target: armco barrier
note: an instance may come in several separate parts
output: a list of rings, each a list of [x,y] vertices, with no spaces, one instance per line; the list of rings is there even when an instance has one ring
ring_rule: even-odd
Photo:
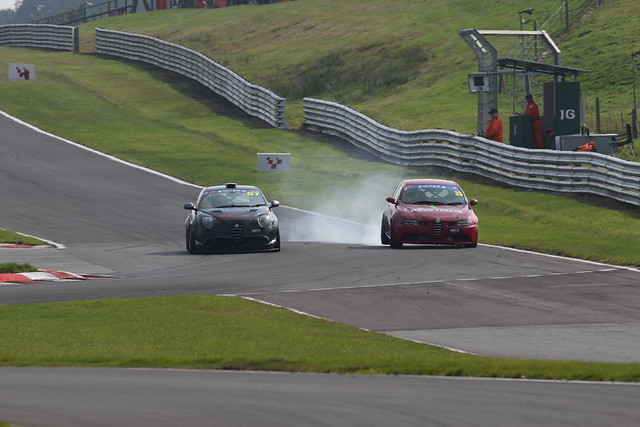
[[[286,127],[286,99],[278,96],[267,89],[250,83],[232,71],[222,66],[201,53],[194,50],[149,36],[96,28],[96,50],[98,54],[114,56],[136,61],[148,63],[167,70],[172,71],[199,82],[217,94],[223,97],[250,115],[259,118],[274,127],[281,128]]]
[[[76,27],[52,25],[24,24],[0,25],[0,46],[21,47],[62,50],[78,52],[78,30]]]
[[[422,167],[440,167],[490,178],[513,186],[565,193],[587,193],[606,197],[640,207],[640,164],[597,153],[584,153],[549,150],[532,150],[494,142],[481,137],[442,130],[401,131],[384,126],[362,114],[340,104],[309,98],[304,98],[305,129],[339,137],[387,162],[405,166]]]

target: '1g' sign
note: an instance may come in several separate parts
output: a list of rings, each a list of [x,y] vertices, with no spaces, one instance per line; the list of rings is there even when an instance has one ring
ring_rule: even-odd
[[[560,120],[572,120],[576,118],[576,113],[574,109],[569,109],[563,110],[565,109],[561,110],[560,111]]]
[[[579,82],[557,82],[555,85],[555,110],[554,119],[555,135],[559,136],[564,135],[578,134],[580,131],[581,106]]]

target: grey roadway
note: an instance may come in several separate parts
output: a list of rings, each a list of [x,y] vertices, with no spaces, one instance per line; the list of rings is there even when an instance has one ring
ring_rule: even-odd
[[[358,224],[325,218],[291,208],[278,208],[284,243],[281,253],[189,256],[184,250],[182,203],[196,198],[198,188],[99,155],[22,126],[5,117],[0,117],[0,199],[2,203],[0,227],[20,231],[64,244],[64,249],[0,250],[0,262],[29,260],[40,268],[71,269],[78,273],[112,274],[113,279],[27,285],[0,285],[0,303],[25,303],[81,299],[158,296],[199,293],[244,295],[383,333],[485,355],[507,357],[594,360],[620,362],[640,361],[640,310],[639,273],[635,270],[483,246],[473,249],[409,248],[397,251],[374,244],[378,230]],[[331,240],[339,236],[342,243],[311,242],[320,238]]]
[[[308,374],[171,370],[40,368],[0,368],[0,419],[18,420],[24,427],[95,426],[243,426],[328,426],[520,426],[637,426],[640,386],[625,384],[597,384],[479,379],[396,376],[391,377]]]

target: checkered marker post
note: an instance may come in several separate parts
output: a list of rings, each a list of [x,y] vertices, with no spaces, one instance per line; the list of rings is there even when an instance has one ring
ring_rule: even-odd
[[[290,153],[257,153],[257,172],[285,172],[289,171],[290,167]]]
[[[8,80],[35,80],[35,64],[20,64],[10,63],[8,71]]]

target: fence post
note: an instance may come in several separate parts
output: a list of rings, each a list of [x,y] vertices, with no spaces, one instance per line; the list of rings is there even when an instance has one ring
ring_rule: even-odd
[[[599,97],[596,97],[596,131],[598,134],[601,133],[600,111],[600,101]]]
[[[73,32],[73,50],[75,53],[79,53],[80,49],[80,45],[79,30],[77,27],[74,27]]]

